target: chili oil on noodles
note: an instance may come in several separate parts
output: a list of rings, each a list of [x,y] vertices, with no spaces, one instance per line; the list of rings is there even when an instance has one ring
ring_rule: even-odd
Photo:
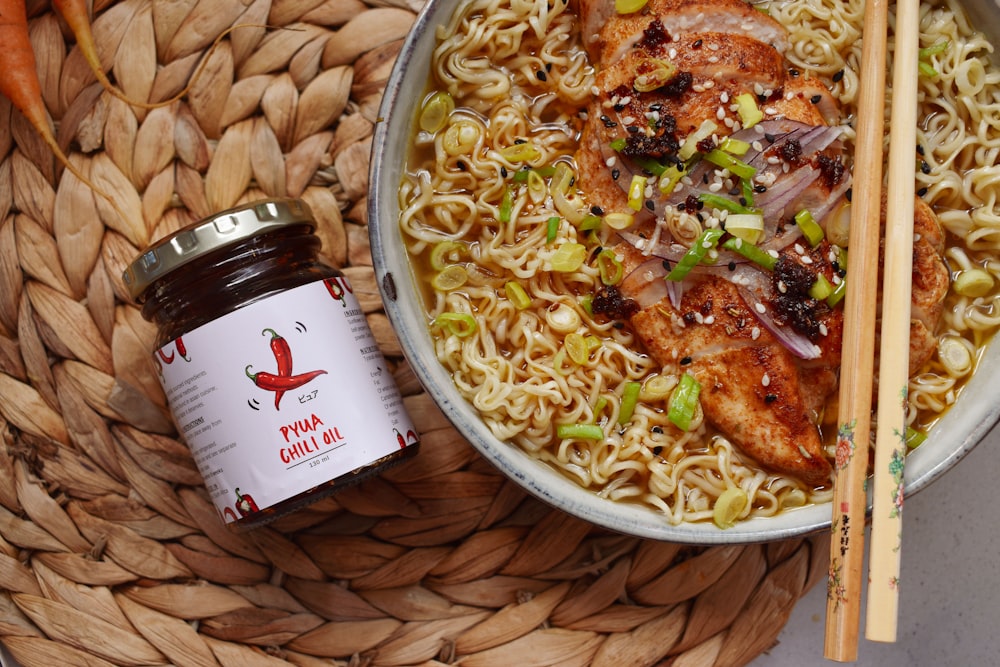
[[[705,422],[697,404],[685,431],[669,419],[668,406],[681,381],[678,367],[663,368],[646,355],[627,326],[589,316],[589,299],[614,277],[615,262],[601,255],[601,245],[614,235],[613,224],[575,188],[573,160],[584,109],[592,95],[594,69],[583,48],[576,18],[566,3],[529,0],[478,0],[463,4],[447,25],[438,28],[429,81],[400,190],[400,225],[424,298],[437,358],[497,438],[512,443],[606,499],[639,503],[660,512],[666,522],[729,521],[776,514],[786,509],[830,500],[831,486],[813,487],[763,469]],[[997,200],[1000,189],[1000,73],[988,60],[993,47],[971,25],[954,0],[921,4],[918,152],[915,173],[917,192],[934,209],[948,235],[945,258],[953,277],[933,359],[910,380],[908,421],[918,440],[953,402],[1000,321],[1000,212]],[[757,5],[788,28],[793,48],[784,55],[802,75],[820,79],[841,103],[848,152],[852,152],[864,0],[777,0]],[[844,212],[827,221],[827,234],[848,247]],[[698,235],[687,216],[666,226],[675,238],[692,239]],[[822,426],[832,433],[837,409],[828,406]]]

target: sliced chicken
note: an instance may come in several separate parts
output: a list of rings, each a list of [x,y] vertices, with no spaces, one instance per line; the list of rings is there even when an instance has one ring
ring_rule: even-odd
[[[576,158],[580,188],[604,211],[635,212],[635,226],[623,235],[615,251],[625,258],[627,279],[594,301],[596,311],[628,322],[651,356],[665,366],[692,373],[702,385],[701,402],[707,419],[748,455],[766,467],[816,485],[828,483],[832,470],[822,446],[819,428],[824,408],[837,386],[843,325],[842,310],[810,296],[809,289],[820,275],[835,285],[844,273],[835,250],[824,241],[811,249],[791,219],[800,209],[815,212],[819,222],[843,201],[851,180],[836,125],[840,122],[838,104],[821,82],[790,70],[782,54],[789,40],[782,26],[742,0],[651,0],[643,11],[621,17],[608,0],[577,0],[588,48],[598,68],[595,91]],[[664,237],[663,215],[717,215],[715,226],[727,215],[705,209],[693,195],[709,192],[746,203],[746,183],[753,183],[753,205],[765,215],[765,232],[758,244],[779,258],[772,272],[729,254],[710,266],[699,265],[679,284],[663,280],[689,244]],[[932,210],[916,202],[911,362],[920,366],[934,350],[933,335],[949,280],[941,258],[943,235]],[[639,211],[631,211],[627,191],[634,175],[653,176],[651,168],[681,165],[678,149],[688,136],[713,123],[716,129],[698,143],[698,153],[707,153],[729,134],[754,146],[743,158],[754,170],[753,180],[742,183],[728,171],[704,161],[691,166],[674,190],[659,191],[651,177]],[[740,94],[749,94],[762,112],[753,129],[742,129],[744,109],[733,103]]]

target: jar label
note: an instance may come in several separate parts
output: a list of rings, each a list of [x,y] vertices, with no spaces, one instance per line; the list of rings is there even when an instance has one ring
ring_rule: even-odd
[[[401,397],[347,278],[336,277],[303,285],[248,305],[186,333],[153,353],[176,425],[189,446],[216,507],[227,523],[266,509],[327,482],[353,472],[417,442],[417,435],[402,403]]]

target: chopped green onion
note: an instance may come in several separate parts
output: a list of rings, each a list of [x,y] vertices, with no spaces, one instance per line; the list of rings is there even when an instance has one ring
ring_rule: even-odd
[[[827,299],[834,292],[834,287],[826,277],[822,274],[818,274],[815,281],[808,291],[810,297],[819,301]]]
[[[643,170],[654,176],[659,177],[663,175],[667,171],[668,166],[656,160],[648,158],[633,158],[633,161]]]
[[[604,438],[604,432],[602,428],[595,424],[561,424],[557,426],[557,437],[561,439],[569,439],[574,438],[579,439],[600,440]]]
[[[558,247],[551,259],[551,267],[553,271],[562,272],[572,272],[578,270],[582,265],[586,257],[587,251],[586,247],[581,244],[573,242],[567,242]]]
[[[719,149],[729,154],[741,156],[745,155],[751,147],[750,143],[729,136],[724,138],[720,143]]]
[[[666,280],[677,281],[683,280],[692,269],[704,259],[709,250],[715,248],[724,233],[723,229],[706,229],[699,236],[685,254],[667,275]]]
[[[824,239],[825,234],[823,229],[816,221],[809,210],[804,209],[795,214],[794,219],[796,223],[811,246],[815,247]]]
[[[554,175],[555,171],[555,167],[551,166],[543,166],[545,167],[520,169],[513,174],[513,181],[520,183],[527,182],[531,179],[533,174],[540,177],[550,177]]]
[[[924,62],[918,62],[918,71],[921,76],[928,78],[933,78],[939,75],[938,70],[928,63]]]
[[[523,142],[507,146],[499,150],[500,155],[512,162],[530,162],[541,157],[541,152],[536,146],[529,142]]]
[[[617,152],[621,152],[626,146],[626,138],[616,138],[610,142],[610,146],[613,150]]]
[[[905,435],[905,443],[907,448],[911,449],[915,448],[924,442],[927,438],[927,434],[924,432],[908,426]]]
[[[660,192],[665,195],[671,194],[685,173],[685,169],[681,165],[674,164],[667,168],[660,178],[658,185]]]
[[[547,186],[542,176],[536,170],[530,170],[527,182],[527,188],[529,197],[533,203],[537,204],[542,202],[546,198],[547,192]]]
[[[833,292],[826,298],[827,305],[832,308],[836,306],[844,297],[846,293],[846,278],[845,278],[835,285]]]
[[[748,207],[753,207],[755,195],[753,182],[749,179],[741,179],[740,184],[742,197]]]
[[[615,285],[620,282],[624,274],[624,267],[614,251],[610,249],[604,249],[598,255],[596,260],[603,285]]]
[[[428,98],[420,112],[419,123],[421,129],[434,135],[443,128],[449,116],[456,106],[451,95],[444,91],[438,91]]]
[[[765,269],[773,271],[778,260],[768,252],[739,238],[731,238],[722,244],[723,248],[737,253]]]
[[[628,14],[637,12],[644,8],[648,0],[615,0],[615,9],[618,14]]]
[[[589,351],[587,342],[584,336],[578,333],[570,333],[565,336],[564,343],[564,349],[571,360],[578,365],[585,365],[589,359]]]
[[[465,250],[465,244],[455,241],[443,241],[436,244],[433,248],[430,254],[430,263],[432,268],[437,271],[441,271],[448,265],[456,261]]]
[[[619,212],[614,212],[605,214],[604,222],[611,228],[617,230],[623,230],[631,227],[634,222],[634,217],[632,214]]]
[[[600,228],[602,221],[600,217],[592,214],[588,214],[579,222],[578,229],[582,231],[591,231]]]
[[[929,47],[919,49],[918,56],[921,59],[925,59],[935,55],[938,55],[945,52],[950,47],[950,40],[944,40],[946,41],[939,42]]]
[[[756,244],[762,235],[764,228],[764,219],[762,214],[734,214],[729,215],[725,221],[725,229],[732,235],[741,239],[750,244]]]
[[[635,211],[639,211],[642,209],[645,189],[647,182],[647,178],[641,175],[634,175],[628,189],[628,206]]]
[[[748,128],[752,127],[763,120],[764,114],[760,109],[754,96],[750,93],[742,93],[735,98],[735,102],[737,106],[737,112],[741,120],[741,124],[743,128]]]
[[[557,216],[551,216],[546,222],[546,242],[551,243],[555,241],[558,231],[561,218]]]
[[[588,294],[580,298],[580,305],[588,315],[593,316],[593,308],[592,303],[593,299],[593,295]]]
[[[477,324],[474,318],[470,315],[466,313],[448,312],[443,312],[435,317],[433,324],[440,327],[445,330],[450,334],[459,337],[466,337],[474,333],[477,328]]]
[[[738,159],[732,155],[720,149],[714,149],[705,154],[704,159],[721,168],[726,169],[741,179],[750,180],[756,173],[756,168]]]
[[[441,291],[445,292],[454,290],[464,285],[467,281],[469,276],[466,267],[458,264],[454,264],[448,266],[436,275],[434,277],[431,282],[435,289]]]
[[[513,281],[508,281],[505,285],[505,291],[508,298],[518,310],[523,310],[529,307],[531,303],[531,299],[521,284]]]
[[[959,295],[972,298],[984,296],[994,287],[995,282],[991,274],[980,268],[972,268],[961,271],[954,280],[953,287],[954,291]]]
[[[678,151],[678,155],[681,159],[686,161],[695,155],[698,151],[698,144],[702,141],[711,137],[719,127],[712,119],[705,119],[699,127],[699,128],[687,136],[684,142]]]
[[[505,187],[502,195],[502,199],[500,204],[498,213],[499,221],[505,223],[509,223],[511,220],[513,205],[513,195],[510,187]]]
[[[759,213],[760,212],[742,204],[739,202],[714,193],[701,193],[698,197],[699,201],[713,208],[729,211],[730,213],[747,214]]]
[[[630,381],[625,383],[623,387],[621,403],[617,422],[621,425],[624,425],[630,421],[634,413],[642,386],[639,382]]]
[[[724,530],[733,527],[750,502],[748,494],[741,487],[729,487],[716,500],[713,510],[713,521],[717,527]]]
[[[575,174],[571,167],[565,162],[558,162],[555,166],[553,175],[550,184],[550,192],[554,195],[566,193],[573,182],[575,178]]]
[[[677,70],[676,65],[668,60],[658,58],[644,57],[636,66],[637,75],[633,82],[633,88],[639,92],[651,92],[666,85],[676,74]]]
[[[640,394],[640,398],[645,401],[659,401],[668,397],[678,382],[677,378],[672,375],[655,375],[648,378],[643,384]]]
[[[681,378],[671,397],[668,409],[668,418],[675,426],[684,431],[688,431],[699,404],[699,398],[701,387],[697,380],[692,375],[685,373]]]

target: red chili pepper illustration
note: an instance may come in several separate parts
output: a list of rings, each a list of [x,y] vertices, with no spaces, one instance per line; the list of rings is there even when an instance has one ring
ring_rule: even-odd
[[[336,278],[329,278],[324,281],[324,283],[333,298],[341,302],[342,305],[346,307],[345,294],[345,286]]]
[[[169,355],[164,352],[162,348],[157,350],[157,354],[164,363],[168,364],[172,363],[175,357],[174,353],[171,351]]]
[[[413,444],[419,442],[419,437],[416,432],[412,430],[408,430],[406,434],[406,440],[409,444]]]
[[[258,512],[259,508],[250,494],[241,494],[239,488],[234,489],[237,498],[236,507],[237,511],[244,517],[251,513]]]
[[[317,370],[296,375],[286,376],[276,375],[262,371],[250,374],[251,365],[246,365],[245,374],[259,387],[266,390],[275,392],[275,408],[279,409],[280,398],[285,391],[298,388],[320,375],[326,374],[327,370]]]
[[[277,365],[278,375],[283,376],[287,376],[291,375],[292,369],[292,358],[290,348],[286,339],[270,328],[266,328],[262,331],[262,335],[271,334],[270,346]]]
[[[225,518],[231,521],[237,521],[238,519],[235,512],[229,507],[224,507],[223,514]]]
[[[191,361],[187,353],[186,347],[181,337],[175,338],[175,344],[177,351],[180,355],[185,361]]]
[[[405,438],[401,432],[397,429],[393,429],[396,435],[399,446],[401,449],[405,448],[407,444]]]

